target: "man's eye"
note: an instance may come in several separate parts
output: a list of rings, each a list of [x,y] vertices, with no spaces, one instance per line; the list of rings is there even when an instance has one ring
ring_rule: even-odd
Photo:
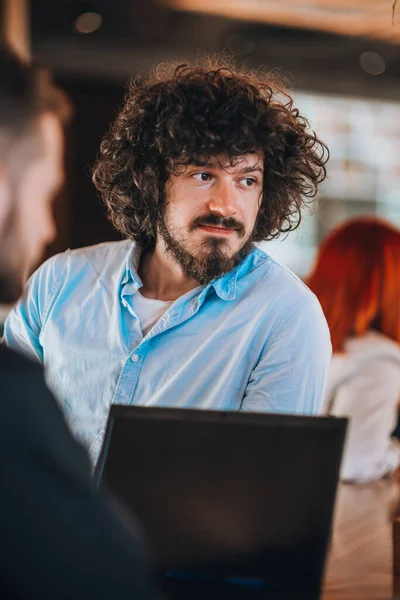
[[[211,175],[209,173],[205,172],[196,172],[198,173],[194,173],[193,176],[196,180],[201,181],[208,181],[211,179]]]
[[[246,187],[250,187],[257,183],[257,181],[256,179],[247,177],[241,180],[245,185]]]

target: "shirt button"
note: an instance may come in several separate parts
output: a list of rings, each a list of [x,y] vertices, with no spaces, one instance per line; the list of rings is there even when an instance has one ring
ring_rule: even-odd
[[[140,359],[139,358],[138,354],[133,354],[131,357],[131,361],[134,362],[136,362]]]

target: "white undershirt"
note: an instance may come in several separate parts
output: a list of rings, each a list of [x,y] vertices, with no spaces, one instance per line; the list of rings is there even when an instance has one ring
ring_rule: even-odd
[[[138,318],[143,335],[146,336],[147,334],[163,315],[173,303],[173,301],[163,301],[155,299],[150,299],[146,298],[138,291],[132,296],[133,310]]]

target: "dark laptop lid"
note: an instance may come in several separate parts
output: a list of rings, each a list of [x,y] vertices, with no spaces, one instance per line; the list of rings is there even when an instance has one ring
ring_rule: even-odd
[[[214,596],[219,598],[276,597],[318,598],[329,535],[347,420],[324,417],[306,417],[247,413],[151,408],[115,405],[111,407],[104,444],[96,471],[97,481],[111,489],[141,521],[147,535],[150,549],[158,569],[174,582],[175,592],[171,597],[186,597],[178,593],[192,580],[214,588],[224,584],[224,590]],[[198,595],[211,599],[210,589]],[[186,590],[186,596],[196,598],[193,590]]]

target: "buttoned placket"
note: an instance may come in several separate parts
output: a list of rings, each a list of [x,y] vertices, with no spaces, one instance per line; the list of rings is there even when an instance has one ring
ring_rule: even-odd
[[[157,336],[165,333],[169,330],[183,323],[194,316],[198,311],[203,303],[207,294],[209,286],[199,294],[189,300],[179,300],[165,313],[148,333],[131,351],[124,364],[121,371],[112,403],[123,404],[132,404],[139,378],[141,369],[152,341]],[[140,329],[139,323],[131,305],[124,297],[123,302],[125,308],[136,321],[135,326]],[[137,286],[134,293],[141,287]],[[129,291],[133,293],[133,288]]]

